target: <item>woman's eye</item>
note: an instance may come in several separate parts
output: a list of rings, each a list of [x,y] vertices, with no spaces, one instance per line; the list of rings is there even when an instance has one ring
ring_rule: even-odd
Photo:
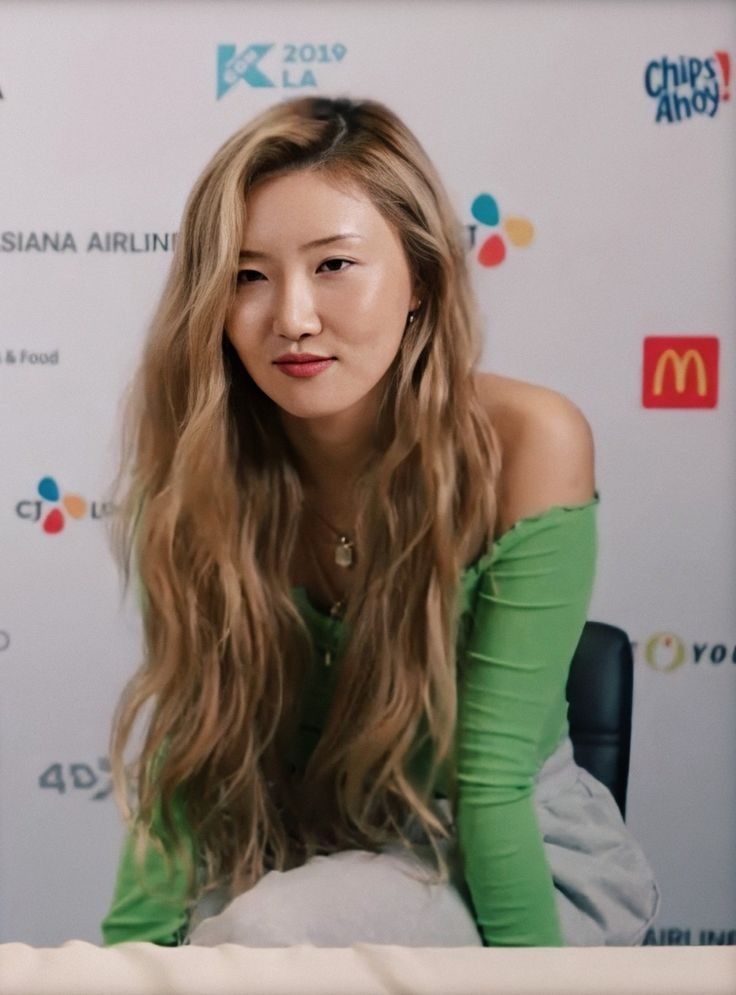
[[[334,259],[329,259],[322,263],[320,268],[324,266],[330,267],[329,272],[342,272],[341,263],[346,263],[348,267],[352,265],[351,260],[336,258]]]
[[[243,269],[238,272],[237,279],[238,283],[247,283],[254,282],[264,276],[259,271],[247,269]]]
[[[345,269],[353,265],[352,261],[345,259],[335,258],[324,261],[318,268],[318,272],[324,267],[328,267],[327,272],[341,272]],[[249,269],[240,269],[237,275],[237,283],[240,284],[250,283],[265,279],[265,276],[257,270]],[[342,264],[346,264],[344,268]]]

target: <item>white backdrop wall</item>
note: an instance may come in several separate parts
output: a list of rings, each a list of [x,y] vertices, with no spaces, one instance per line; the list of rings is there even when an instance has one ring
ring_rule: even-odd
[[[483,368],[552,387],[573,399],[594,428],[600,508],[600,567],[589,617],[625,628],[635,647],[635,702],[627,821],[645,848],[663,889],[663,909],[647,943],[736,943],[736,782],[733,751],[736,716],[734,357],[736,245],[735,3],[577,1],[445,2],[68,2],[0,2],[0,889],[0,939],[52,946],[72,937],[100,942],[99,923],[110,901],[123,828],[110,792],[106,753],[113,705],[140,657],[140,625],[133,606],[121,606],[118,582],[105,542],[101,499],[112,473],[118,407],[164,279],[186,195],[214,148],[258,111],[297,93],[375,97],[393,106],[417,134],[438,166],[468,231],[469,259],[486,324]]]

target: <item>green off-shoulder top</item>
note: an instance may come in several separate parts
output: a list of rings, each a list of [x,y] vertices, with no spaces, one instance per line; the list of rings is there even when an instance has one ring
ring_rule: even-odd
[[[553,883],[533,803],[534,780],[543,763],[569,732],[565,691],[570,664],[585,624],[593,586],[597,556],[597,509],[601,498],[598,493],[584,504],[551,507],[537,515],[521,519],[462,573],[458,590],[458,712],[456,738],[458,801],[456,816],[457,841],[480,935],[486,946],[564,946],[556,904]],[[149,941],[166,946],[185,942],[191,910],[185,898],[186,876],[183,866],[167,879],[163,856],[151,846],[146,852],[142,876],[135,871],[131,832],[123,843],[111,907],[101,925],[104,945],[130,941]],[[340,650],[345,634],[343,623],[313,606],[303,588],[293,588],[292,595],[311,632],[318,664],[305,694],[299,735],[291,760],[304,765],[320,735],[339,668]],[[444,794],[444,771],[435,786],[435,794]]]

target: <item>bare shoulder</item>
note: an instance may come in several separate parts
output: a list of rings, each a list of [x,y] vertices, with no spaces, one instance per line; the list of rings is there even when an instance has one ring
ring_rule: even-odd
[[[552,506],[581,504],[593,498],[596,491],[594,439],[591,428],[583,412],[565,395],[546,387],[487,372],[475,373],[478,395],[497,432],[502,452],[502,466],[498,486],[498,513],[494,532],[496,538],[508,530],[517,520],[542,513]]]

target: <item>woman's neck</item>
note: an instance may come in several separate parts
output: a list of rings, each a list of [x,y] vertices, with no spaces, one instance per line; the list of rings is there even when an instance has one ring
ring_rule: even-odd
[[[375,417],[366,412],[366,405],[362,403],[360,412],[357,406],[334,415],[312,418],[300,418],[281,410],[280,415],[283,426],[298,459],[298,468],[307,496],[328,506],[332,504],[344,505],[362,468],[375,452]]]

